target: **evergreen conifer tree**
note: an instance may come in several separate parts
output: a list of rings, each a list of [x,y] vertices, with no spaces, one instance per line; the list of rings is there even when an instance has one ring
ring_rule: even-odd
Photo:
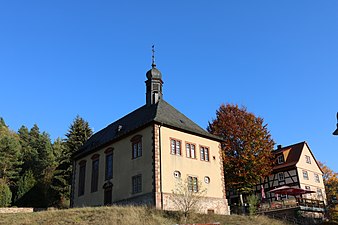
[[[70,196],[70,192],[72,177],[72,155],[82,147],[82,146],[89,138],[93,133],[93,132],[89,125],[87,121],[86,121],[78,115],[77,115],[73,122],[70,126],[68,131],[66,135],[65,134],[66,138],[62,146],[62,154],[60,158],[60,162],[55,172],[52,187],[59,195],[59,200],[61,203],[67,200],[69,200]]]
[[[22,163],[21,158],[21,147],[18,135],[9,129],[1,117],[0,128],[0,178],[6,183],[12,185],[17,181],[21,167],[20,167]]]
[[[38,160],[38,153],[36,149],[31,147],[30,140],[30,134],[28,128],[22,125],[18,131],[18,134],[20,139],[20,143],[22,147],[23,162],[22,169],[22,174],[29,170],[31,170],[33,171],[36,164]]]
[[[5,181],[0,178],[0,207],[5,207],[10,206],[11,203],[12,193],[9,187]]]
[[[17,183],[17,193],[15,199],[15,200],[19,200],[22,197],[34,187],[36,183],[36,181],[34,177],[33,173],[31,170],[27,170],[20,178],[18,182]]]
[[[48,133],[45,132],[41,133],[37,123],[29,130],[24,126],[21,127],[18,132],[20,138],[20,142],[22,146],[23,161],[24,163],[22,167],[21,179],[17,186],[17,190],[15,194],[16,204],[23,206],[47,207],[53,199],[50,195],[50,186],[57,163],[56,163],[50,138]],[[24,194],[26,199],[20,199]]]

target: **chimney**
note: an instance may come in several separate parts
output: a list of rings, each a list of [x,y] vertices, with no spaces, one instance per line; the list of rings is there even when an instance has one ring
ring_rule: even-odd
[[[277,149],[281,149],[282,147],[282,145],[277,145]]]

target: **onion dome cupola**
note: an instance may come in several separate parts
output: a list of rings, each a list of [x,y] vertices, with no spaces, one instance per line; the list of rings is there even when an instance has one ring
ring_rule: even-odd
[[[146,73],[146,77],[149,79],[162,79],[162,76],[161,72],[157,69],[155,64],[152,64],[152,69],[151,69]]]
[[[154,52],[155,54],[154,46],[152,46],[152,68],[146,73],[147,81],[145,81],[146,85],[146,104],[149,105],[156,104],[163,97],[162,90],[163,83],[162,79],[162,75],[160,71],[156,68],[155,59]]]

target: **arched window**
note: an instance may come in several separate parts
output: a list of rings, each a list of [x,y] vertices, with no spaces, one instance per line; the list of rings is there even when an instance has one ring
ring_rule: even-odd
[[[105,150],[106,157],[104,158],[106,159],[105,166],[105,180],[109,180],[113,178],[113,148],[109,148]]]
[[[99,170],[99,154],[96,154],[91,157],[92,161],[92,169],[91,186],[91,192],[96,192],[98,189]]]
[[[84,195],[85,189],[85,184],[86,168],[86,160],[83,160],[79,162],[79,177],[78,192],[78,196],[80,196]]]

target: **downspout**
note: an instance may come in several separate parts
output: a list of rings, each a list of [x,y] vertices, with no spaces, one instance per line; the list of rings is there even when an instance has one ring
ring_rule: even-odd
[[[161,149],[161,130],[162,122],[159,126],[159,150],[160,164],[160,168],[159,166],[160,172],[160,185],[161,201],[161,210],[163,210],[164,209],[163,204],[163,198],[162,183],[162,164]]]

